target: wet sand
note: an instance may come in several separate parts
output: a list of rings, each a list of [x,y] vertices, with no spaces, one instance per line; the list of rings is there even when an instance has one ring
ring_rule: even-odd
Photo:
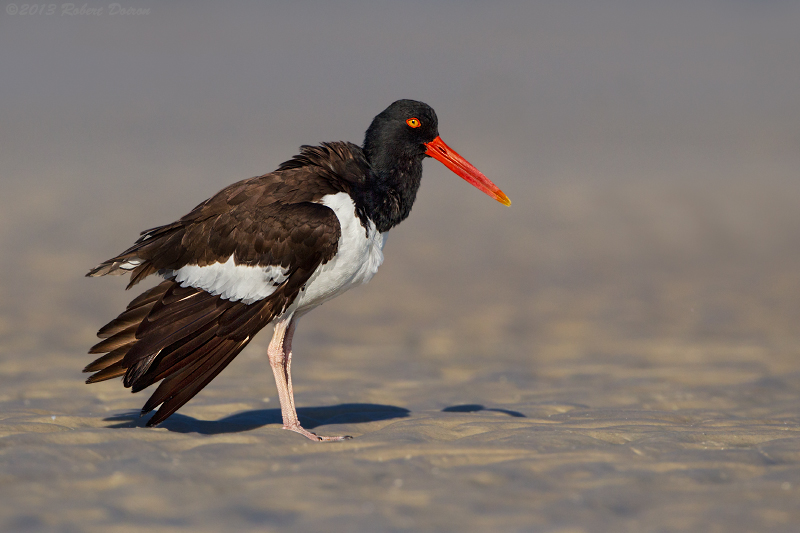
[[[797,188],[790,179],[755,184],[746,178],[717,184],[577,180],[563,183],[516,183],[511,210],[464,189],[457,197],[467,208],[444,210],[452,183],[428,183],[411,219],[390,236],[381,273],[368,285],[323,306],[300,322],[295,348],[295,380],[300,419],[315,432],[355,436],[344,443],[316,444],[281,429],[278,404],[265,353],[269,334],[263,334],[201,394],[157,429],[144,428],[137,411],[147,397],[130,393],[115,382],[86,386],[81,373],[94,330],[128,299],[119,279],[88,280],[79,276],[99,258],[73,253],[68,271],[43,284],[56,306],[35,303],[16,314],[5,308],[2,353],[0,527],[3,531],[554,531],[795,531],[800,523],[800,377],[798,249],[775,244],[793,242],[800,220],[789,204]],[[23,254],[32,270],[42,256],[31,251]],[[6,296],[19,289],[4,283]]]

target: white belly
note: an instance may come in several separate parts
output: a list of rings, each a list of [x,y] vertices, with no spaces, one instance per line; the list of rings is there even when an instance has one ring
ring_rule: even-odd
[[[304,313],[351,288],[367,282],[374,276],[384,259],[382,250],[385,242],[386,234],[379,233],[371,221],[366,231],[357,216],[353,199],[345,192],[322,197],[320,203],[334,210],[342,229],[335,258],[317,268],[291,307],[299,313]]]

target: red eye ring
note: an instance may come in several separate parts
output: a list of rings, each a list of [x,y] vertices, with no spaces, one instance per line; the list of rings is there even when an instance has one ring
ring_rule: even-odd
[[[421,126],[421,122],[416,118],[410,118],[406,120],[407,125],[412,128],[417,128]]]

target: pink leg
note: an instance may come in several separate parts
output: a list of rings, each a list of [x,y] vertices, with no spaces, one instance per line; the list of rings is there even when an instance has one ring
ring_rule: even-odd
[[[319,436],[305,429],[301,425],[297,416],[294,402],[291,375],[291,343],[295,328],[295,321],[291,318],[287,320],[276,323],[273,337],[268,348],[268,355],[271,367],[276,381],[283,421],[283,429],[291,430],[316,441],[337,441],[352,438],[348,436]]]

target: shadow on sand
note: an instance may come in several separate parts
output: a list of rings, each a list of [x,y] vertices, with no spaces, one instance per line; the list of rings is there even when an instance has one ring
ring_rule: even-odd
[[[172,415],[158,426],[174,432],[185,433],[193,432],[208,435],[241,432],[256,429],[271,424],[282,424],[280,409],[263,409],[240,412],[215,421],[199,420],[189,416],[177,413]],[[333,406],[297,408],[299,418],[305,429],[312,429],[322,425],[337,424],[353,424],[408,417],[411,411],[399,407],[387,405],[354,403]],[[131,411],[103,419],[108,422],[115,422],[108,428],[123,428],[144,427],[152,415],[140,417],[138,411]]]
[[[488,411],[502,413],[512,417],[525,417],[525,415],[517,411],[495,408],[487,408],[479,404],[465,404],[463,405],[459,405],[447,407],[441,410],[443,412],[447,412],[468,413],[482,411]]]

